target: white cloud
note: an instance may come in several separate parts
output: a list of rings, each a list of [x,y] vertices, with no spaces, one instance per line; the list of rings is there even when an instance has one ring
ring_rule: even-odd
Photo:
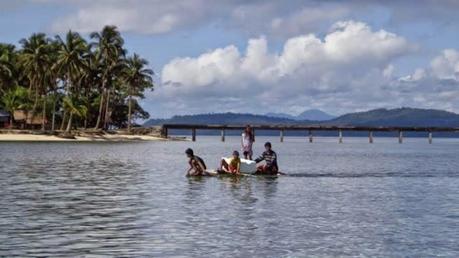
[[[454,112],[459,112],[459,51],[454,49],[444,49],[437,56],[432,59],[429,66],[422,68],[418,68],[411,74],[400,78],[392,83],[393,90],[399,92],[401,96],[405,96],[405,101],[406,105],[417,106],[429,108],[445,109]]]
[[[208,0],[170,0],[166,1],[160,0],[101,0],[95,1],[83,0],[79,1],[73,0],[32,0],[41,4],[47,3],[72,5],[75,10],[66,15],[55,20],[51,26],[53,32],[64,32],[70,29],[85,33],[98,30],[105,25],[116,25],[123,31],[131,31],[144,34],[153,34],[169,32],[174,30],[212,23],[219,23],[225,27],[245,31],[252,35],[262,32],[268,34],[288,36],[312,31],[317,28],[335,21],[348,15],[350,11],[348,7],[337,4],[316,5],[315,1],[290,1],[288,5],[280,1],[242,1],[222,0],[218,1]]]
[[[344,111],[361,108],[364,101],[372,104],[364,104],[376,107],[387,104],[387,98],[392,97],[391,92],[384,92],[383,86],[390,83],[394,68],[390,63],[398,58],[413,51],[413,46],[403,38],[383,30],[375,31],[362,22],[349,21],[336,23],[327,35],[322,39],[312,34],[302,35],[288,39],[280,53],[270,52],[266,38],[262,37],[249,40],[246,52],[242,54],[234,45],[213,50],[196,57],[176,58],[164,66],[161,77],[163,85],[158,90],[154,98],[163,100],[167,99],[180,102],[183,111],[198,111],[204,102],[206,108],[224,105],[225,110],[258,112],[263,110],[292,112],[306,106],[332,110]]]
[[[215,50],[211,52],[203,54],[198,58],[178,58],[173,60],[164,67],[162,74],[163,81],[166,83],[179,84],[184,84],[192,86],[204,86],[213,84],[220,80],[225,80],[234,73],[237,68],[240,57],[239,52],[235,46],[229,46],[224,48]]]
[[[185,1],[173,0],[166,1],[156,0],[100,0],[98,1],[66,1],[76,7],[77,11],[56,20],[51,27],[54,32],[64,32],[70,29],[85,33],[99,30],[106,25],[116,25],[123,31],[130,31],[145,34],[154,34],[168,32],[179,28],[196,25],[200,22],[209,18],[207,15],[213,11],[206,6],[207,0],[189,0]],[[50,0],[40,0],[47,2]]]
[[[180,84],[186,87],[203,86],[209,86],[219,82],[223,83],[229,78],[243,78],[265,83],[269,82],[274,83],[289,77],[295,77],[299,74],[309,74],[314,77],[323,75],[337,70],[342,71],[349,71],[356,67],[363,68],[365,72],[370,68],[385,68],[389,61],[412,50],[412,46],[403,38],[383,30],[375,32],[371,31],[370,27],[363,23],[351,21],[336,23],[332,31],[322,40],[313,34],[303,35],[291,38],[286,41],[280,54],[268,53],[267,40],[263,37],[249,40],[246,54],[243,57],[235,46],[230,46],[203,54],[196,58],[178,58],[173,60],[164,67],[162,74],[162,79],[164,83]]]
[[[410,83],[417,83],[429,81],[429,83],[436,84],[441,84],[447,82],[452,83],[457,82],[459,85],[459,51],[454,49],[443,49],[440,54],[434,57],[430,63],[430,66],[426,68],[418,68],[411,74],[400,78],[400,81]],[[433,88],[436,85],[432,85]]]
[[[459,20],[456,11],[459,6],[459,1],[453,0],[436,1],[432,0],[418,0],[416,6],[410,1],[351,0],[347,1],[332,0],[328,1],[312,0],[290,0],[286,3],[282,1],[272,0],[259,1],[209,0],[104,0],[27,0],[20,3],[57,4],[72,8],[70,12],[54,21],[51,27],[55,32],[64,32],[70,29],[82,32],[90,32],[98,30],[103,26],[108,24],[118,26],[124,31],[131,31],[144,34],[152,34],[169,32],[185,28],[195,27],[215,23],[247,33],[252,36],[262,34],[279,36],[283,38],[301,34],[320,31],[336,21],[346,19],[355,19],[359,17],[381,16],[381,10],[388,11],[387,21],[392,21],[395,29],[401,23],[405,24],[414,21],[426,21],[444,24]]]
[[[431,63],[432,73],[437,77],[441,79],[452,79],[459,80],[459,51],[452,49],[444,49],[440,55],[433,59]]]

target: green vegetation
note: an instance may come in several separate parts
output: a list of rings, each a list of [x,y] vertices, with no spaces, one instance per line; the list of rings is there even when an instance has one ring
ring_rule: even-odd
[[[42,130],[65,130],[68,134],[72,128],[92,128],[96,129],[127,128],[130,132],[133,119],[149,119],[149,114],[141,108],[137,100],[143,98],[146,90],[153,89],[153,71],[148,68],[148,62],[137,54],[129,55],[124,46],[124,40],[115,26],[105,26],[101,32],[91,33],[89,42],[78,33],[70,31],[62,38],[58,35],[53,39],[42,33],[33,34],[28,38],[19,41],[20,47],[9,44],[0,43],[0,108],[10,113],[12,117],[16,111],[21,111],[26,118],[21,126],[35,126],[38,119]],[[11,124],[18,127],[20,122],[11,120]]]

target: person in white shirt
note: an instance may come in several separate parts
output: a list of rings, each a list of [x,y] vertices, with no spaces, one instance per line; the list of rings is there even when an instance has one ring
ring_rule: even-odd
[[[242,135],[241,143],[244,159],[247,159],[252,160],[253,153],[252,148],[252,147],[254,140],[254,136],[252,128],[251,129],[250,125],[247,125]]]

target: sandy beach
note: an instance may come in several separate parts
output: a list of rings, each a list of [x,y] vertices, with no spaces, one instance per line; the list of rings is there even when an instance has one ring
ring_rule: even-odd
[[[95,135],[75,136],[75,139],[68,139],[52,135],[25,134],[13,133],[9,133],[7,134],[0,134],[0,142],[121,142],[144,141],[166,141],[170,139],[161,138],[161,137],[146,135],[129,135],[113,134]]]

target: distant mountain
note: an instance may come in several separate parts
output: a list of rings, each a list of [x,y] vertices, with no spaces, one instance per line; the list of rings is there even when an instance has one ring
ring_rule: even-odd
[[[395,109],[377,109],[364,112],[350,113],[325,122],[325,124],[336,125],[375,126],[407,126],[430,127],[459,127],[459,115],[454,113],[441,110],[429,109],[403,108],[399,108]]]
[[[285,118],[295,120],[301,121],[305,120],[316,121],[325,121],[330,120],[335,118],[336,117],[320,110],[316,109],[310,109],[312,110],[307,110],[297,116],[295,116],[283,113],[267,113],[266,116],[281,118]]]
[[[265,116],[276,118],[283,118],[293,120],[297,120],[297,116],[295,116],[283,113],[266,113]]]
[[[143,126],[150,126],[163,124],[167,123],[168,124],[227,124],[225,125],[231,124],[242,125],[249,124],[253,125],[280,124],[296,124],[299,122],[292,119],[276,117],[272,117],[261,115],[248,114],[226,113],[218,113],[216,114],[207,114],[189,115],[175,116],[169,119],[151,119],[146,122]],[[305,122],[311,123],[311,121],[302,121]]]
[[[334,118],[330,120],[324,121],[301,120],[288,117],[288,115],[284,117],[274,116],[272,114],[262,115],[227,113],[175,116],[169,119],[152,119],[147,121],[143,126],[150,126],[168,123],[173,124],[212,124],[241,125],[250,124],[254,125],[265,124],[288,124],[292,125],[299,124],[305,125],[309,124],[336,125],[373,126],[407,126],[430,127],[459,127],[459,115],[454,113],[441,110],[427,109],[403,108],[395,109],[377,109],[364,112],[351,113]]]
[[[310,110],[304,111],[304,112],[297,116],[297,120],[304,120],[323,121],[330,120],[335,118],[336,117],[320,110],[316,109],[312,109]]]

